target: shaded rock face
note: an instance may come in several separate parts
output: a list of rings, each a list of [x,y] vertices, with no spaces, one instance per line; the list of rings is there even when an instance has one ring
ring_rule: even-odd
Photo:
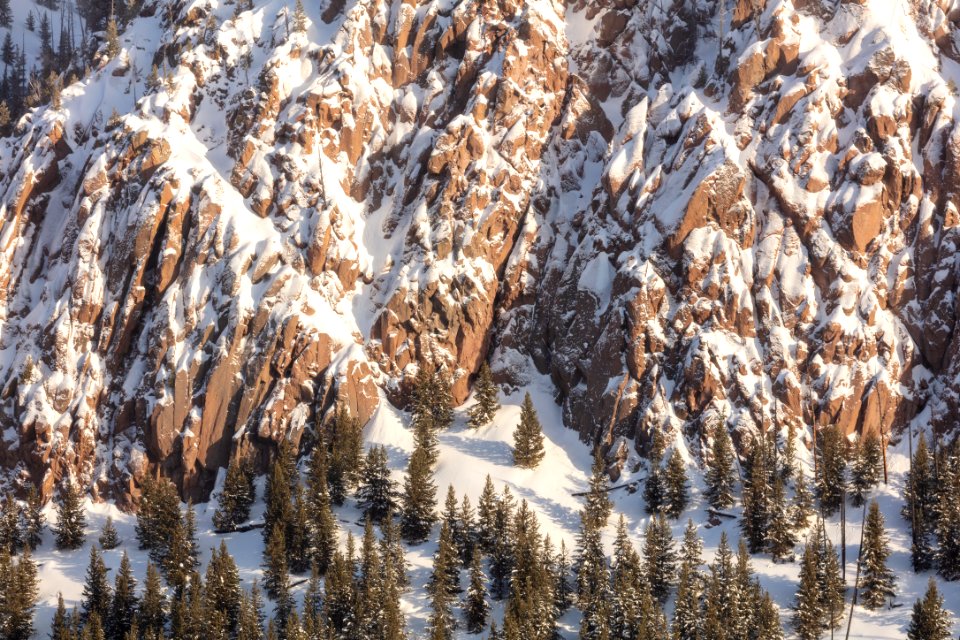
[[[643,447],[654,429],[701,439],[705,423],[723,415],[739,441],[755,432],[839,425],[846,433],[896,430],[916,417],[946,432],[960,414],[960,339],[958,331],[960,135],[954,121],[956,90],[937,72],[941,59],[957,58],[952,3],[916,0],[888,28],[865,28],[880,2],[733,2],[721,17],[715,4],[674,1],[357,0],[308,6],[308,33],[291,32],[285,3],[264,1],[240,15],[202,0],[179,1],[136,24],[162,34],[157,52],[128,48],[139,69],[165,60],[174,79],[131,104],[115,86],[131,65],[113,62],[65,93],[65,109],[33,111],[0,147],[0,463],[50,491],[65,473],[77,474],[99,495],[135,502],[139,477],[157,466],[189,496],[204,499],[234,450],[253,451],[264,463],[276,440],[319,431],[338,402],[365,423],[383,400],[402,405],[417,368],[427,362],[450,373],[456,402],[467,399],[471,377],[488,357],[499,380],[518,387],[529,378],[528,362],[553,379],[566,424],[586,441]],[[101,91],[130,113],[84,115],[72,96]]]

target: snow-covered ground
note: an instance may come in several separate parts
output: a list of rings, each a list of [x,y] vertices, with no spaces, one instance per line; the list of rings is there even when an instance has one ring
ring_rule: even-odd
[[[535,378],[529,388],[546,435],[546,458],[536,470],[515,469],[511,456],[512,432],[518,418],[524,389],[503,399],[503,405],[492,425],[474,432],[466,426],[466,406],[458,410],[455,426],[440,435],[440,457],[436,477],[440,502],[451,483],[460,495],[467,493],[475,506],[488,473],[499,490],[506,483],[518,500],[525,499],[539,513],[541,529],[558,545],[562,539],[571,551],[575,548],[580,499],[571,494],[585,489],[592,459],[588,447],[578,441],[576,433],[563,427],[548,378]],[[887,522],[893,552],[889,564],[897,576],[897,608],[872,612],[856,607],[850,637],[869,639],[904,638],[914,601],[923,594],[930,574],[915,574],[910,570],[909,535],[899,514],[902,502],[904,474],[908,463],[906,438],[889,449],[890,484],[874,490]],[[49,530],[35,556],[40,565],[41,600],[37,616],[38,635],[44,638],[56,606],[58,592],[62,592],[68,606],[80,602],[89,549],[107,516],[112,515],[123,543],[120,548],[104,553],[108,568],[116,570],[124,549],[128,551],[139,580],[145,575],[146,554],[138,550],[134,531],[135,517],[120,512],[110,504],[89,504],[88,509],[88,544],[82,549],[70,552],[55,551]],[[261,575],[262,540],[260,530],[223,535],[214,534],[211,520],[216,503],[196,506],[203,565],[208,560],[211,549],[224,539],[237,563],[246,586]],[[386,445],[396,480],[401,481],[406,459],[413,446],[412,434],[405,427],[404,415],[384,402],[364,432],[367,442]],[[403,600],[413,638],[421,637],[430,610],[423,587],[428,579],[435,543],[409,547],[407,555],[412,586]],[[793,637],[790,621],[799,563],[774,564],[767,555],[754,556],[753,565],[764,587],[770,591],[779,605],[788,638]],[[693,498],[689,508],[673,527],[678,540],[688,517],[700,522],[706,560],[710,560],[724,530],[733,542],[739,537],[738,522],[732,521],[707,529],[700,475],[691,468]],[[641,493],[629,494],[622,490],[613,492],[616,512],[623,512],[639,549],[646,520]],[[848,509],[846,578],[848,585],[853,585],[860,535],[859,510]],[[351,501],[337,512],[343,538],[348,530],[358,536],[363,533],[360,513]],[[949,584],[940,585],[953,619],[953,634],[960,633],[960,588]],[[572,609],[562,620],[567,638],[576,638],[579,614]],[[827,531],[835,545],[840,543],[839,520],[832,518]],[[255,521],[262,515],[262,503],[258,502],[251,515]],[[607,543],[612,543],[614,515],[606,531]],[[494,603],[495,616],[502,616],[502,603]],[[257,496],[263,496],[261,479]]]

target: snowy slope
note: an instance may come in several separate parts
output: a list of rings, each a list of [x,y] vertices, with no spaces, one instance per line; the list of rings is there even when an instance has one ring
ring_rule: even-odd
[[[542,533],[548,533],[557,546],[562,539],[571,551],[575,550],[581,501],[571,494],[585,489],[591,462],[590,453],[559,420],[559,407],[552,401],[549,380],[538,377],[529,388],[546,435],[546,458],[535,471],[513,468],[511,456],[512,430],[517,421],[522,398],[519,393],[502,399],[503,405],[492,425],[474,432],[465,426],[466,412],[458,411],[454,427],[440,435],[440,462],[435,476],[441,502],[449,483],[476,503],[488,473],[499,490],[505,483],[518,499],[526,499],[538,515]],[[903,638],[914,601],[923,595],[932,573],[916,574],[910,569],[909,538],[901,514],[904,474],[908,465],[905,440],[891,447],[888,453],[890,485],[878,487],[872,494],[879,502],[889,529],[892,553],[889,565],[897,577],[897,608],[872,612],[856,607],[850,637],[877,640]],[[135,518],[107,504],[88,504],[88,547],[69,553],[54,551],[49,531],[34,557],[41,565],[41,603],[37,628],[42,635],[56,607],[58,592],[62,592],[68,605],[79,604],[89,548],[108,514],[114,517],[123,545],[104,554],[109,569],[116,570],[124,548],[130,553],[136,575],[143,581],[147,554],[136,550]],[[240,570],[245,587],[261,575],[262,538],[260,530],[222,535],[214,534],[211,521],[215,503],[197,506],[199,539],[204,567],[212,549],[224,539]],[[424,591],[436,546],[432,542],[408,548],[407,558],[412,587],[404,596],[404,610],[414,638],[421,636],[429,614],[429,603]],[[404,427],[405,416],[384,404],[364,433],[368,444],[385,444],[398,483],[412,444],[411,433]],[[799,563],[774,564],[765,553],[753,556],[753,566],[764,588],[770,591],[778,604],[788,638],[794,637],[790,625],[791,607],[798,580]],[[639,550],[648,516],[644,513],[642,491],[631,495],[622,490],[613,492],[615,510],[604,536],[611,553],[616,513],[623,513]],[[691,504],[681,518],[673,523],[674,537],[680,540],[688,517],[699,523],[707,522],[700,475],[695,467],[687,470],[694,479]],[[704,559],[710,563],[722,531],[734,542],[739,538],[738,522],[724,519],[720,526],[698,528],[704,542]],[[856,570],[860,527],[855,509],[848,509],[846,584],[852,585]],[[360,513],[351,502],[336,511],[341,529],[341,544],[349,530],[357,537],[363,535]],[[939,585],[953,619],[953,633],[960,633],[960,590],[942,581]],[[578,614],[574,608],[561,620],[565,638],[577,638]],[[832,517],[826,531],[834,544],[839,545],[839,520]],[[262,503],[258,502],[250,518],[255,521],[262,515]],[[494,603],[495,616],[502,616],[502,603]],[[263,482],[258,483],[258,496],[262,496]],[[460,631],[458,637],[471,637]]]

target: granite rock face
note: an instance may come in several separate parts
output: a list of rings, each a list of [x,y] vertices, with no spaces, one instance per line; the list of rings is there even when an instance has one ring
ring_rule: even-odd
[[[203,0],[157,0],[125,32],[162,34],[147,51],[127,40],[123,55],[64,92],[64,109],[29,112],[0,146],[0,461],[50,492],[63,474],[75,473],[99,495],[134,502],[140,476],[157,466],[193,498],[204,499],[234,449],[266,453],[279,438],[320,430],[338,402],[365,423],[382,401],[402,405],[417,368],[427,362],[450,373],[456,402],[467,399],[472,377],[487,358],[500,382],[522,387],[533,365],[554,381],[566,424],[588,441],[644,447],[654,429],[701,440],[704,425],[723,415],[738,441],[758,431],[797,429],[807,444],[812,428],[835,423],[846,432],[894,432],[915,418],[948,432],[960,414],[960,260],[960,132],[954,120],[957,91],[938,70],[945,59],[956,60],[957,14],[947,0],[905,0],[882,22],[886,2],[726,2],[687,1],[339,0],[308,6],[307,32],[297,32],[285,2],[261,0],[244,13]],[[133,83],[131,60],[141,69],[162,62],[171,78],[133,102],[118,85]],[[124,107],[118,115],[82,112],[81,99],[98,91]]]

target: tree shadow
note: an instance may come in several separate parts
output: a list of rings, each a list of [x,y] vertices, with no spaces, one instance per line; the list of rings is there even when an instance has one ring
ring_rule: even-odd
[[[455,433],[448,433],[440,435],[442,442],[462,452],[494,464],[508,467],[513,465],[513,458],[512,449],[507,443],[497,440],[484,440],[477,438],[467,438]]]

